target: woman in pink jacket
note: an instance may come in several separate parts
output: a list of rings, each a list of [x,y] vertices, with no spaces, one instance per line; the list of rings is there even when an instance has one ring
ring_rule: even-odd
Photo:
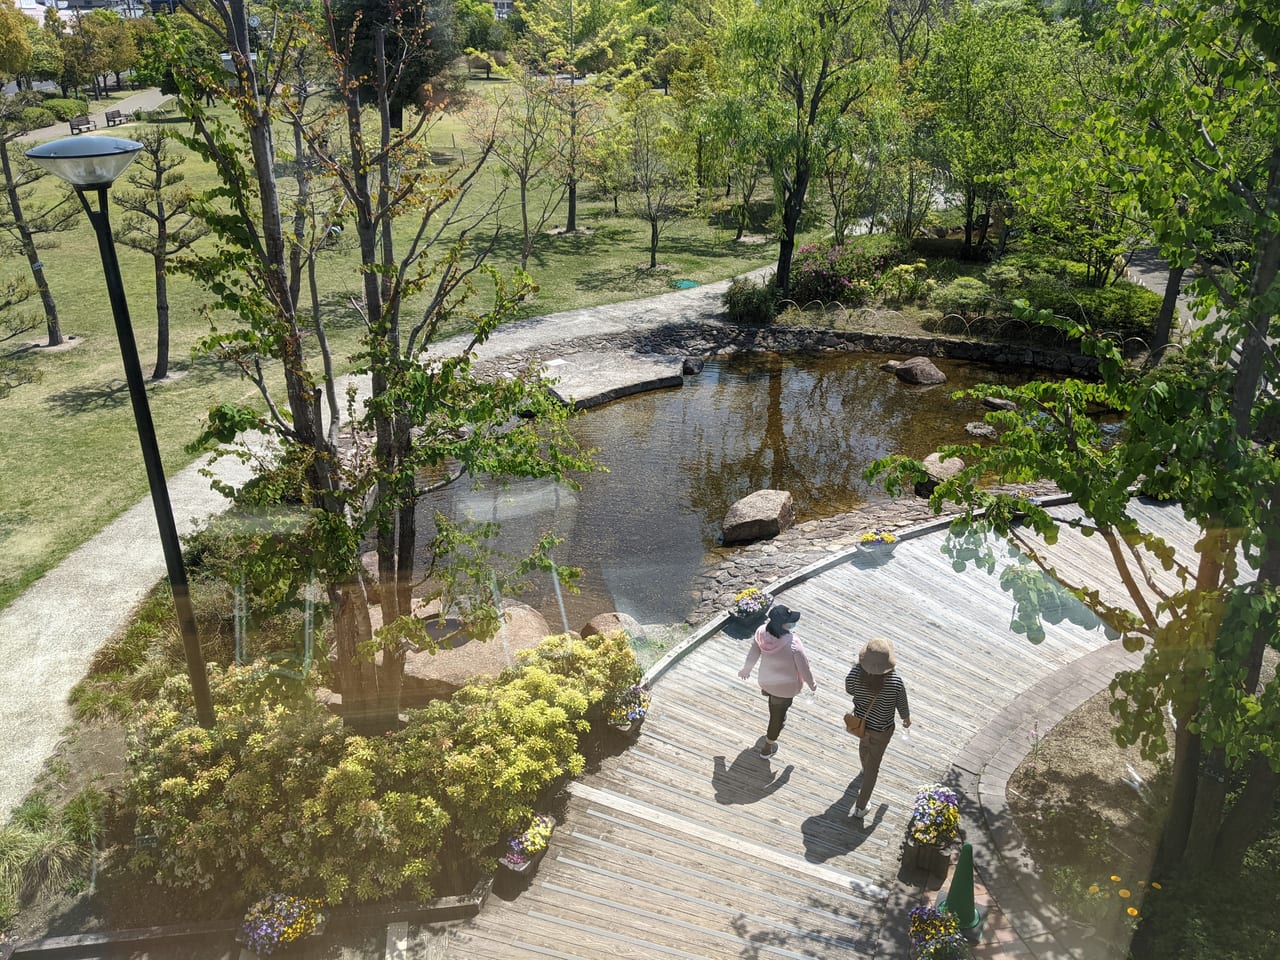
[[[778,603],[769,612],[767,622],[757,630],[739,678],[748,679],[758,659],[760,663],[758,678],[762,693],[769,700],[769,721],[764,744],[760,752],[762,757],[771,757],[777,750],[776,742],[782,729],[788,709],[805,684],[817,691],[802,643],[790,632],[801,615]]]

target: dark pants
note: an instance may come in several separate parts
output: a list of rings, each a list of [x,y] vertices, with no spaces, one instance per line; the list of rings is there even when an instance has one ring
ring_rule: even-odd
[[[859,750],[862,772],[862,777],[857,804],[857,808],[866,808],[877,780],[880,767],[886,749],[894,733],[892,725],[888,730],[882,731],[867,730],[859,742]]]
[[[771,741],[777,740],[783,727],[787,712],[792,703],[794,698],[779,697],[769,694],[764,694],[768,697],[769,709],[769,723],[766,734],[767,739]]]

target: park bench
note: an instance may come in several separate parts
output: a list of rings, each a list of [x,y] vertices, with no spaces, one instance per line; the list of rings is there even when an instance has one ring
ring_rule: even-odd
[[[130,118],[122,114],[120,110],[116,109],[112,109],[105,112],[105,117],[108,127],[128,122]]]
[[[96,122],[87,115],[80,115],[72,118],[69,122],[72,134],[78,134],[86,130],[96,130]]]

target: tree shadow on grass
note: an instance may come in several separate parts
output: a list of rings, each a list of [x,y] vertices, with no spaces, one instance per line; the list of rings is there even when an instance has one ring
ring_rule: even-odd
[[[121,407],[129,402],[127,383],[123,380],[114,380],[106,383],[88,384],[68,388],[50,395],[44,403],[55,416],[73,416],[80,413],[110,410]]]

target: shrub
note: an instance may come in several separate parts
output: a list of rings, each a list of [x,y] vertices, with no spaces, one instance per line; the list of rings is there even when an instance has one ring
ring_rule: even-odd
[[[170,886],[200,891],[231,881],[247,896],[254,899],[279,889],[298,890],[332,902],[373,900],[407,888],[416,896],[429,898],[447,816],[432,797],[424,793],[432,781],[406,781],[386,740],[345,737],[340,724],[297,685],[252,666],[223,668],[210,667],[210,683],[218,722],[207,731],[196,723],[185,677],[172,678],[130,730],[128,801],[136,817],[138,836],[155,837],[154,846],[136,851],[131,865]]]
[[[42,107],[30,106],[21,109],[21,125],[23,129],[34,130],[54,124],[58,119],[54,113]]]
[[[737,278],[732,281],[723,298],[728,320],[734,323],[748,323],[763,324],[771,322],[777,314],[777,290],[772,281],[760,284],[748,278]]]
[[[1016,288],[1023,282],[1023,275],[1017,267],[1007,262],[1003,262],[991,266],[982,273],[982,280],[1001,297],[1011,297],[1016,296]]]
[[[1059,315],[1068,317],[1098,332],[1113,332],[1122,337],[1143,335],[1149,332],[1160,307],[1162,297],[1139,286],[1123,281],[1104,288],[1074,287],[1060,280],[1030,280],[1022,287],[1021,296],[1036,308],[1050,310]]]
[[[971,277],[959,277],[935,290],[932,299],[934,304],[945,314],[958,314],[964,316],[972,316],[984,313],[990,308],[994,299],[991,289],[983,282]]]
[[[841,245],[807,244],[799,248],[792,265],[791,298],[801,305],[815,300],[825,303],[839,302],[847,307],[861,305],[879,291],[883,276],[899,258],[900,252],[881,243],[866,244],[856,241]]]
[[[186,677],[172,677],[130,730],[129,759],[133,774],[127,793],[140,836],[155,837],[154,846],[136,851],[132,864],[168,885],[199,891],[231,882],[250,899],[284,889],[334,902],[367,901],[407,891],[417,898],[429,897],[442,872],[441,849],[462,864],[491,862],[496,843],[527,825],[548,788],[561,777],[580,774],[585,762],[577,747],[591,707],[606,705],[640,676],[635,657],[622,633],[584,638],[551,637],[498,678],[465,686],[451,698],[411,712],[405,729],[382,737],[350,736],[299,684],[266,673],[262,667],[209,669],[218,722],[208,731],[196,724]]]
[[[53,97],[43,101],[41,108],[53,114],[56,119],[62,121],[68,121],[73,118],[87,113],[89,108],[88,101],[76,99]]]
[[[918,301],[931,294],[936,287],[936,282],[928,278],[928,267],[925,261],[918,260],[910,264],[904,263],[893,267],[882,277],[881,292],[886,303],[905,303]]]

